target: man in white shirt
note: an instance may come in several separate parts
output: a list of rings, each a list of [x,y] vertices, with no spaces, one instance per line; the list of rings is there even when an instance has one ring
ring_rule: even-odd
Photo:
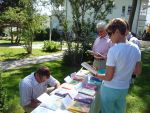
[[[107,54],[109,49],[112,45],[111,39],[110,41],[108,34],[107,36],[107,33],[105,29],[106,27],[106,23],[102,21],[102,22],[97,23],[97,26],[96,27],[98,35],[93,45],[92,51],[96,52],[94,53],[99,53],[103,55],[103,57],[100,55],[94,55],[94,59],[93,66],[94,67],[98,70],[99,69],[105,69],[106,67],[106,62]]]
[[[117,43],[112,47],[110,48],[107,56],[106,69],[106,73],[104,77],[104,75],[96,74],[96,78],[97,77],[103,80],[100,93],[101,93],[101,113],[124,113],[125,111],[125,106],[126,102],[125,100],[127,95],[131,77],[133,73],[137,75],[139,75],[141,72],[141,52],[138,47],[134,44],[126,41],[126,36],[125,38],[126,32],[126,24],[123,19],[118,18],[117,19],[113,19],[113,20],[109,22],[107,29],[108,33],[110,36],[113,43]]]
[[[20,97],[21,105],[24,109],[26,113],[30,113],[33,109],[39,105],[40,103],[37,99],[41,94],[45,92],[49,92],[48,85],[52,86],[53,87],[54,87],[53,89],[57,88],[60,84],[59,81],[58,81],[53,77],[51,75],[50,71],[48,67],[43,67],[39,68],[36,72],[34,72],[27,76],[22,80],[21,80],[19,85]],[[53,88],[49,88],[51,89]]]

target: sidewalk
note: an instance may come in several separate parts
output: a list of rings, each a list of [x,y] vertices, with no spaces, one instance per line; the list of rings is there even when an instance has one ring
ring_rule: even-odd
[[[28,65],[31,64],[36,64],[48,61],[60,60],[61,58],[62,60],[63,52],[59,53],[55,53],[50,55],[35,57],[33,58],[29,58],[18,60],[8,61],[0,62],[0,67],[4,70],[14,69],[15,68]]]

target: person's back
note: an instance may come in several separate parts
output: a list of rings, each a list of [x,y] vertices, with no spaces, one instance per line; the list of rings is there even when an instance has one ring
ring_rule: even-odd
[[[134,44],[133,45],[130,41],[129,43],[120,43],[111,48],[109,53],[108,56],[108,58],[110,53],[113,60],[109,61],[109,59],[107,63],[109,63],[113,61],[114,64],[115,62],[115,71],[113,79],[110,81],[103,81],[104,85],[112,88],[121,89],[125,89],[129,87],[129,84],[131,77],[132,74],[134,69],[137,62],[140,61],[140,55],[139,57],[140,52],[139,48]]]

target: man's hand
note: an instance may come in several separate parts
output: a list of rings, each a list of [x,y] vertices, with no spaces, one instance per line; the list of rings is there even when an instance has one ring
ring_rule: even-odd
[[[40,103],[40,101],[33,99],[32,99],[30,104],[26,106],[28,106],[34,108],[36,108]]]

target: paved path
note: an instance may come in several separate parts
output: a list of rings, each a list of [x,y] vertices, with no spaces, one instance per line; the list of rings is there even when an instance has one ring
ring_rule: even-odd
[[[7,70],[17,68],[23,66],[25,66],[31,64],[36,64],[48,61],[60,60],[61,58],[62,60],[63,52],[60,53],[56,53],[49,55],[36,57],[32,58],[28,58],[19,60],[8,61],[0,62],[0,66],[3,70]],[[141,51],[150,51],[150,47],[146,48],[141,48]]]
[[[48,61],[60,60],[61,58],[62,60],[63,52],[60,53],[57,53],[49,55],[36,57],[32,58],[28,58],[19,60],[8,61],[0,62],[0,66],[3,70],[7,70],[23,66],[31,64],[36,64]]]

